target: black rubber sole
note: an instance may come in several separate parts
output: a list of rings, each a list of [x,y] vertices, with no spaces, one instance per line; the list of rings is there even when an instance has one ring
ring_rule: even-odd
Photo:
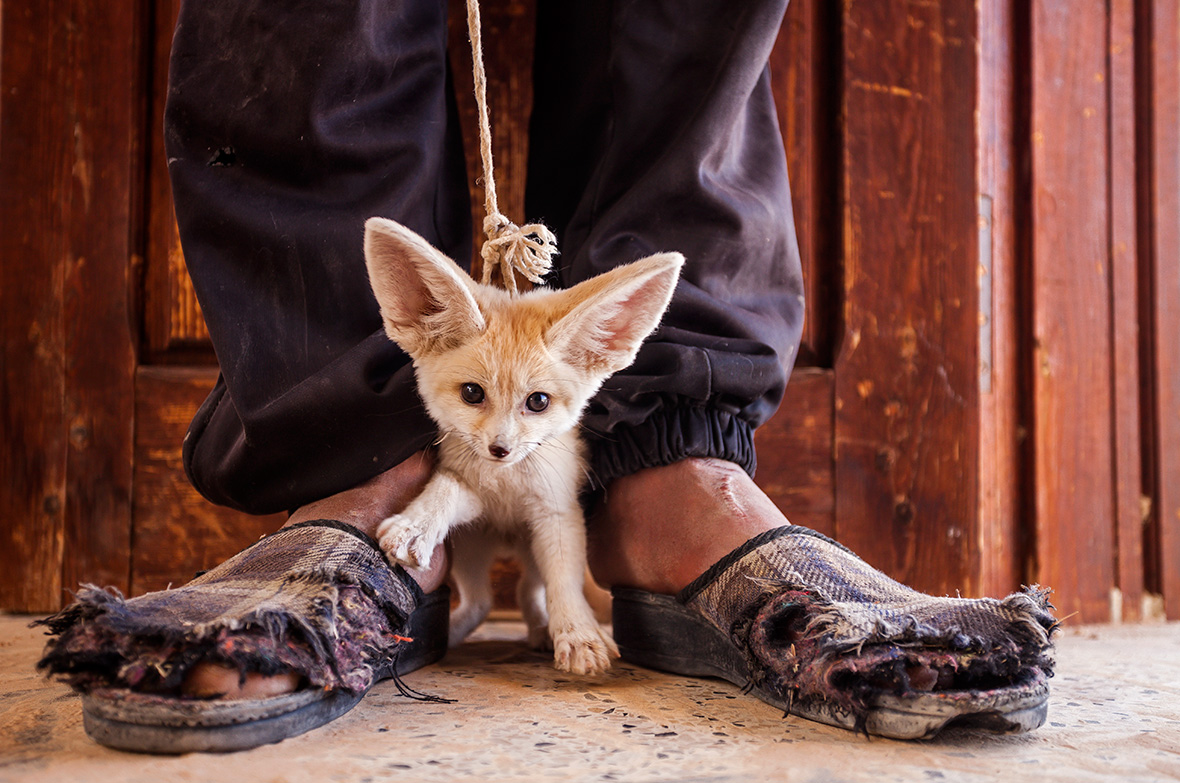
[[[749,661],[722,632],[673,597],[617,587],[613,590],[613,634],[623,660],[645,667],[688,676],[719,677],[747,690],[763,701],[792,714],[845,729],[858,730],[858,717],[833,702],[817,700],[788,703],[781,695],[753,684]],[[953,725],[1000,733],[1023,733],[1041,726],[1047,717],[1048,686],[1042,674],[1001,689],[986,692],[956,691],[922,692],[899,696],[883,692],[871,698],[869,711],[861,727],[870,734],[897,739],[926,739]]]
[[[83,695],[83,723],[88,736],[103,745],[125,751],[160,754],[199,752],[232,752],[281,741],[331,722],[351,710],[366,694],[339,691],[307,690],[266,699],[226,701],[162,700],[116,690],[106,690]],[[406,634],[412,639],[397,658],[396,666],[379,673],[378,680],[411,672],[440,659],[446,654],[450,591],[445,587],[429,594],[411,616]]]

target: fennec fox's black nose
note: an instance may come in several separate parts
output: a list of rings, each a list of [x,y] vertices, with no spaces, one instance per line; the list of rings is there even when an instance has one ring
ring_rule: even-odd
[[[491,455],[498,459],[502,459],[506,457],[510,454],[510,449],[504,447],[498,444],[493,444],[488,447]]]

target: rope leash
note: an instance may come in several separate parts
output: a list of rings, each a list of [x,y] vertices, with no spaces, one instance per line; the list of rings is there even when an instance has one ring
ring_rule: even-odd
[[[557,240],[552,231],[542,224],[535,223],[517,226],[499,211],[494,174],[490,124],[487,107],[486,90],[486,76],[483,61],[480,14],[477,0],[467,0],[468,28],[472,49],[474,88],[478,112],[481,156],[485,189],[485,214],[483,228],[486,238],[479,252],[483,260],[482,283],[490,284],[493,269],[500,269],[504,287],[512,294],[518,293],[515,273],[519,273],[532,283],[541,283],[551,267],[553,258],[557,253]]]

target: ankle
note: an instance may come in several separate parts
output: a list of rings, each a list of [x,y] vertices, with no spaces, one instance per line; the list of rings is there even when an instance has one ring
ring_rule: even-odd
[[[643,470],[614,481],[592,519],[589,538],[590,565],[597,580],[604,584],[629,586],[668,594],[678,592],[726,554],[761,532],[787,524],[785,517],[739,466],[725,461],[706,458],[691,458],[665,466]]]

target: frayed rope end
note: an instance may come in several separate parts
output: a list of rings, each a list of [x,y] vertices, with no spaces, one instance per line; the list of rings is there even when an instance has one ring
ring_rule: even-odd
[[[515,272],[535,284],[542,283],[552,266],[553,258],[558,254],[556,237],[550,229],[538,222],[518,227],[499,212],[485,217],[484,228],[487,239],[480,250],[483,263],[482,283],[489,284],[494,269],[500,270],[504,286],[510,293],[516,293]]]

